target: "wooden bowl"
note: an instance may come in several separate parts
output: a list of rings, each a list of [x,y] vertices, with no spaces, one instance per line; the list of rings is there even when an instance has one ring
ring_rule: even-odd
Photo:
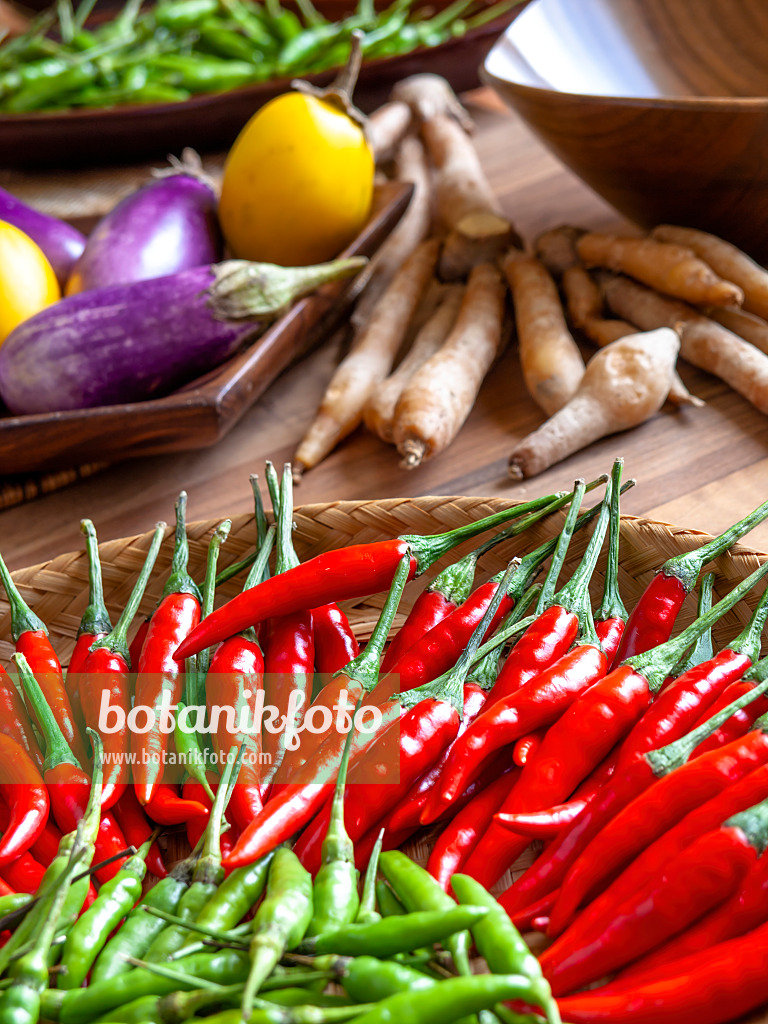
[[[325,286],[299,302],[272,324],[269,330],[217,368],[168,395],[139,402],[77,410],[12,416],[0,403],[0,474],[26,473],[208,447],[224,437],[287,366],[325,338],[341,321],[350,306],[350,280],[340,280]],[[412,185],[388,181],[376,187],[370,220],[341,256],[373,256],[399,220],[411,197]]]
[[[545,143],[577,175],[624,214],[645,227],[670,221],[711,231],[736,243],[757,258],[768,258],[768,7],[763,0],[582,0],[535,0],[520,15],[487,57],[482,75]]]
[[[160,158],[190,145],[203,153],[229,147],[250,117],[267,101],[291,89],[291,78],[277,78],[226,92],[196,95],[183,102],[117,106],[111,108],[44,111],[21,115],[0,114],[0,166],[11,168],[77,167]],[[447,78],[457,93],[479,86],[478,70],[494,41],[521,9],[517,6],[496,19],[431,49],[424,48],[403,55],[364,62],[355,93],[356,104],[367,113],[386,101],[395,82],[416,73],[431,72]],[[318,9],[330,19],[340,19],[355,6],[347,0],[318,0]],[[315,85],[327,85],[336,75],[335,70],[304,76]],[[430,0],[429,7],[436,12],[447,6],[450,0]]]

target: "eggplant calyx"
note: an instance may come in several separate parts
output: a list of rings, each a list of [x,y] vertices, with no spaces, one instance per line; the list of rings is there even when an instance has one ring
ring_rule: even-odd
[[[228,320],[278,316],[297,299],[314,291],[323,284],[357,273],[368,261],[363,257],[351,257],[309,267],[283,267],[272,264],[235,260],[226,261],[213,267],[214,280],[208,291],[209,305],[217,318]]]
[[[367,116],[354,105],[352,98],[362,64],[362,43],[363,33],[357,29],[350,37],[350,53],[347,64],[332,83],[326,88],[321,88],[303,80],[295,80],[291,82],[292,89],[326,103],[343,113],[365,132],[367,125]]]

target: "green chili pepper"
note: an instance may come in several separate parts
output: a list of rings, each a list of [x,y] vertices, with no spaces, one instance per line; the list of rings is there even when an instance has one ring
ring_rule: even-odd
[[[67,866],[57,879],[51,896],[40,901],[41,926],[30,949],[13,966],[13,979],[10,986],[0,993],[0,1024],[37,1024],[41,1014],[41,998],[48,985],[49,977],[49,956],[56,933],[61,923],[67,897],[76,875],[86,862],[89,855],[89,844],[79,836],[74,845]]]
[[[253,81],[258,81],[268,77],[270,72],[266,65],[253,64],[241,61],[227,60],[208,56],[165,53],[157,57],[154,62],[154,70],[168,73],[169,84],[189,89],[194,92],[206,93],[231,90]]]
[[[433,988],[438,984],[436,980],[416,970],[412,967],[393,960],[383,960],[369,956],[337,957],[334,966],[338,980],[350,997],[357,1002],[377,1002],[399,992],[412,992]]]
[[[154,19],[158,25],[177,31],[187,31],[191,29],[198,28],[205,19],[217,13],[219,6],[219,0],[171,0],[171,2],[161,2],[153,10]]]
[[[307,988],[291,987],[277,990],[263,994],[260,998],[259,1002],[266,1002],[275,1003],[282,1006],[293,1006],[310,1005],[322,1007],[345,1006],[353,1006],[353,1001],[349,997],[321,992],[315,992]]]
[[[114,877],[103,885],[96,900],[78,919],[67,934],[61,961],[64,972],[59,976],[57,984],[60,989],[79,989],[111,933],[141,897],[142,882],[146,872],[145,859],[156,836],[152,836],[140,849],[136,855],[129,858]]]
[[[86,870],[92,862],[101,814],[101,798],[103,773],[101,738],[91,729],[87,730],[92,743],[94,755],[94,769],[89,799],[85,813],[76,830],[64,835],[60,841],[57,854],[46,869],[38,890],[40,897],[53,892],[59,880],[69,869],[74,851],[82,848],[84,853],[81,859]],[[12,959],[29,941],[37,936],[45,918],[46,906],[44,899],[39,899],[15,930],[0,952],[0,976],[4,973]],[[59,916],[59,926],[65,930],[77,919],[87,896],[90,884],[89,876],[85,874],[66,887],[63,907]]]
[[[203,908],[197,919],[196,924],[220,932],[228,931],[244,918],[256,904],[263,893],[267,883],[270,865],[274,856],[274,850],[253,863],[236,869],[226,878]]]
[[[344,821],[344,800],[350,749],[354,731],[350,729],[347,736],[336,782],[327,832],[321,847],[321,866],[316,876],[313,891],[313,917],[306,932],[307,936],[316,936],[333,931],[355,920],[359,907],[358,884],[359,874],[355,866],[354,846],[345,828]]]
[[[485,907],[459,907],[453,901],[450,909],[431,911],[419,911],[398,917],[391,917],[367,924],[350,924],[332,931],[327,931],[302,943],[302,950],[313,954],[334,953],[342,955],[369,955],[386,958],[424,946],[431,946],[437,942],[447,941],[449,937],[466,930],[487,914]]]
[[[356,1019],[361,1007],[319,1007],[310,1005],[290,1007],[271,1006],[265,1003],[254,1010],[247,1019],[248,1024],[332,1024],[336,1022]],[[231,1010],[203,1018],[211,1024],[244,1024],[239,1011]]]
[[[188,888],[192,877],[193,861],[188,859],[176,865],[167,877],[157,882],[147,893],[138,905],[129,914],[123,925],[100,953],[91,973],[91,984],[107,980],[131,970],[125,956],[142,957],[153,941],[165,929],[165,922],[147,913],[143,908],[150,907],[172,913],[176,910],[183,895]]]
[[[560,1024],[560,1016],[549,986],[543,977],[539,964],[505,911],[495,899],[479,882],[467,875],[458,874],[453,876],[451,883],[460,904],[470,904],[486,907],[489,913],[470,928],[479,953],[485,958],[490,970],[495,973],[519,973],[529,978],[532,986],[532,1003],[542,1008],[551,1024]]]
[[[401,916],[406,914],[406,910],[389,884],[386,880],[381,879],[376,882],[376,898],[378,907],[383,917]]]
[[[247,6],[238,0],[222,0],[223,5],[232,19],[239,27],[250,42],[265,53],[273,53],[279,45],[280,41],[269,29],[266,23],[255,11],[253,5]]]
[[[53,75],[20,89],[5,101],[4,110],[14,113],[24,113],[44,108],[51,100],[75,91],[95,81],[100,73],[97,64],[91,61],[86,61],[80,64],[68,67]]]
[[[295,854],[285,847],[277,848],[270,867],[265,897],[254,917],[250,950],[251,965],[243,996],[241,1009],[244,1019],[249,1019],[255,996],[264,981],[286,951],[296,946],[303,938],[313,914],[312,879]]]
[[[376,909],[376,884],[380,854],[382,849],[385,829],[382,829],[379,834],[375,843],[367,866],[359,908],[355,920],[359,923],[372,923],[381,919],[382,915]]]
[[[224,772],[221,777],[215,799],[202,840],[202,851],[193,870],[192,883],[183,895],[177,909],[177,916],[186,921],[195,922],[210,899],[215,894],[225,875],[222,865],[221,836],[224,813],[242,761],[244,747],[241,748],[237,757],[228,759]],[[162,961],[186,945],[189,934],[184,925],[171,925],[159,934],[145,954],[145,959],[149,962]]]
[[[432,910],[448,912],[456,906],[455,901],[442,889],[437,881],[423,868],[415,863],[405,854],[397,850],[383,852],[380,859],[381,870],[408,911]],[[468,955],[469,949],[469,934],[464,931],[451,936],[444,944],[451,954],[459,974],[469,975],[471,972]]]
[[[152,995],[138,998],[120,1007],[114,1008],[108,1014],[109,1020],[117,1024],[161,1024],[162,1019],[158,1011],[159,997]]]
[[[127,973],[101,981],[86,988],[67,991],[49,990],[43,997],[42,1015],[47,1020],[58,1020],[63,1024],[84,1024],[134,1000],[147,995],[163,996],[179,990],[194,990],[201,987],[201,981],[218,981],[223,978],[234,984],[244,982],[248,974],[249,962],[247,954],[233,950],[224,950],[214,953],[203,953],[183,958],[176,963],[173,973],[159,965],[139,967]]]
[[[495,975],[486,974],[465,977],[449,978],[431,988],[427,987],[417,990],[410,990],[392,995],[356,1019],[358,1024],[448,1024],[470,1014],[493,1007],[496,1003],[512,999],[529,999],[531,981],[519,975]]]
[[[300,19],[294,12],[282,7],[279,0],[265,0],[265,23],[277,38],[283,42],[287,42],[305,30]]]
[[[33,897],[26,893],[10,893],[0,898],[0,920],[10,914],[14,914],[25,907],[32,901]]]
[[[210,18],[201,25],[199,30],[201,42],[209,52],[218,57],[231,58],[247,62],[262,58],[262,52],[256,50],[252,43],[237,31],[220,23],[217,19]]]

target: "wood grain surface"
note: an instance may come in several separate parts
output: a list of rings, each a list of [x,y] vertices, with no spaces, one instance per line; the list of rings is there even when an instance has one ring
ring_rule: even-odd
[[[593,476],[609,468],[613,455],[624,454],[628,474],[638,478],[638,486],[625,496],[624,511],[716,533],[764,499],[768,490],[768,420],[721,382],[683,364],[680,371],[689,387],[708,402],[703,410],[665,411],[634,432],[606,439],[533,480],[517,485],[506,477],[507,457],[515,442],[541,422],[541,413],[524,391],[514,342],[488,377],[474,411],[453,447],[412,474],[399,469],[395,451],[362,430],[346,440],[323,465],[307,474],[295,496],[298,504],[339,498],[376,498],[402,495],[461,494],[523,498],[551,488],[566,488],[577,475]],[[94,521],[103,540],[145,531],[157,518],[172,518],[174,497],[183,486],[188,490],[191,520],[250,511],[249,472],[262,472],[265,457],[280,463],[289,458],[311,418],[340,352],[337,341],[320,349],[279,378],[225,440],[211,450],[121,464],[60,492],[0,514],[0,549],[12,567],[30,565],[80,546],[79,519],[88,514]],[[467,101],[478,123],[477,142],[482,160],[506,210],[527,240],[545,228],[565,221],[597,229],[626,226],[616,213],[557,163],[488,90],[472,94]],[[750,535],[749,545],[768,550],[767,524]]]

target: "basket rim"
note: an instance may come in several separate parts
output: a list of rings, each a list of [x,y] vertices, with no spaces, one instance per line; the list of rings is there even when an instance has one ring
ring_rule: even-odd
[[[460,495],[421,495],[423,496],[374,499],[342,499],[296,505],[293,514],[316,520],[319,513],[331,509],[346,511],[366,506],[380,506],[388,510],[404,504],[423,505],[427,512],[429,503],[434,502],[446,503],[481,502],[506,508],[524,502],[500,496]],[[674,537],[696,537],[703,544],[714,538],[715,534],[693,528],[683,527],[650,517],[621,513],[621,523],[633,523],[665,529]],[[251,511],[230,516],[224,515],[208,519],[190,520],[187,525],[188,532],[204,533],[215,528],[226,518],[241,522],[254,518]],[[81,549],[60,553],[41,562],[15,569],[10,573],[15,581],[23,583],[18,577],[42,571],[57,559],[75,557]],[[99,541],[99,551],[113,544],[139,541],[152,535],[153,528],[142,532]],[[726,557],[735,554],[755,555],[763,559],[768,559],[768,552],[737,542],[725,552]],[[267,519],[273,519],[272,508],[265,508]],[[164,542],[174,533],[170,526]]]

